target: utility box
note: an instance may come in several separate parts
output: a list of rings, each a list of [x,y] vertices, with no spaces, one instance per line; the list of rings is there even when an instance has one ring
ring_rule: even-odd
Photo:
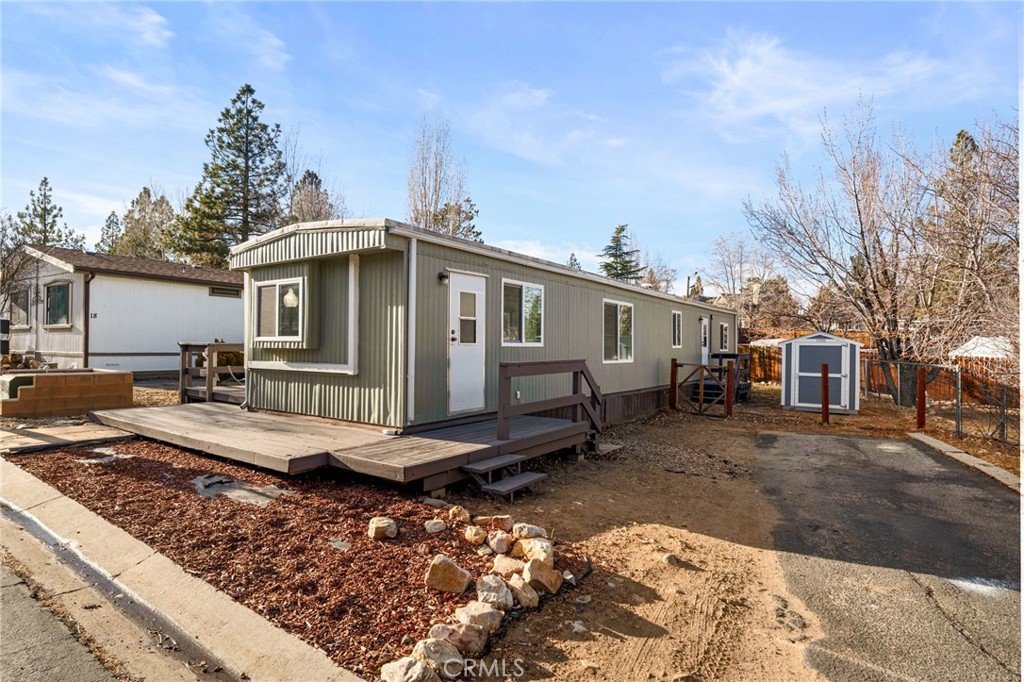
[[[859,409],[860,364],[859,357],[862,344],[852,340],[820,332],[782,342],[782,367],[781,374],[782,388],[781,405],[785,408],[820,412],[822,401],[822,365],[828,363],[828,399],[830,412],[855,414]]]

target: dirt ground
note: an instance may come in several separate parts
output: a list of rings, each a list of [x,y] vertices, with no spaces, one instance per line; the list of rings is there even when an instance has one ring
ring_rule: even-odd
[[[802,662],[805,642],[821,635],[814,618],[787,590],[770,542],[774,511],[757,496],[750,471],[755,433],[737,423],[680,415],[659,415],[644,421],[611,429],[604,440],[625,446],[611,454],[580,462],[550,458],[545,469],[552,477],[541,493],[521,499],[513,507],[590,556],[595,570],[580,586],[547,602],[540,611],[510,625],[487,659],[510,670],[518,658],[528,679],[585,680],[822,680]],[[511,508],[464,490],[451,500],[494,512]]]

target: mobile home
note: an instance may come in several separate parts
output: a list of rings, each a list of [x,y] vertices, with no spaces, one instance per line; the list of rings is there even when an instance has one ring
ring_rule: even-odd
[[[125,370],[137,373],[177,373],[180,364],[178,341],[217,338],[237,342],[241,341],[243,318],[242,279],[240,273],[156,260],[106,255],[56,247],[22,247],[30,258],[14,284],[7,313],[11,322],[11,350],[64,369],[83,368]]]
[[[603,419],[614,421],[664,407],[672,357],[687,363],[707,362],[710,352],[736,352],[735,312],[607,279],[562,265],[482,244],[444,236],[390,220],[346,220],[286,226],[232,248],[230,264],[245,275],[246,405],[254,409],[325,417],[404,431],[492,414],[497,408],[500,363],[584,359],[605,395]],[[566,376],[529,376],[515,380],[513,399],[524,404],[566,394]]]

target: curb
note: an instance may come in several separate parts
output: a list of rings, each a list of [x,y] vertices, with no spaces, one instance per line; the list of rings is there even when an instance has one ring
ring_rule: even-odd
[[[909,437],[920,442],[938,452],[957,461],[966,466],[990,477],[998,482],[1020,494],[1020,478],[988,462],[973,456],[955,447],[935,438],[916,432],[908,432]]]
[[[362,678],[334,663],[326,654],[273,624],[204,581],[189,574],[165,556],[8,461],[0,457],[0,501],[16,511],[28,514],[43,528],[59,538],[86,562],[108,576],[127,594],[161,614],[215,655],[238,677],[279,682],[363,682]]]

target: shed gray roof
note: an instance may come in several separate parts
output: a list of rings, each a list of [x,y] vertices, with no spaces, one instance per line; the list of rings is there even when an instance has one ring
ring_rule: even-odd
[[[181,263],[167,261],[100,254],[57,247],[24,247],[26,252],[70,272],[83,271],[151,279],[239,287],[243,285],[244,277],[242,273],[228,270],[204,268]]]

